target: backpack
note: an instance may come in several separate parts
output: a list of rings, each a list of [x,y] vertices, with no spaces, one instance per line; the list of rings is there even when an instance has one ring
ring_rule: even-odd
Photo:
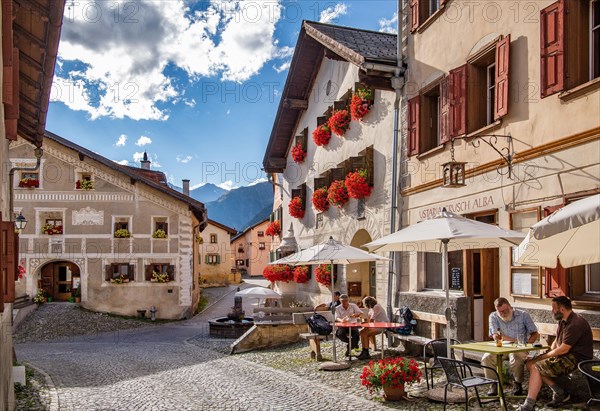
[[[404,325],[395,329],[394,332],[403,335],[410,335],[413,329],[416,325],[416,322],[411,311],[407,306],[404,306],[398,310],[398,322]]]
[[[306,321],[310,328],[312,332],[321,335],[328,335],[332,333],[333,329],[332,325],[330,324],[324,316],[315,313],[306,319]]]

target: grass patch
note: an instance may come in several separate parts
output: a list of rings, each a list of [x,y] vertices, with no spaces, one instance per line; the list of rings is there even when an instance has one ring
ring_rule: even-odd
[[[197,306],[197,313],[199,313],[203,312],[206,308],[208,306],[209,302],[208,298],[205,296],[201,295]]]

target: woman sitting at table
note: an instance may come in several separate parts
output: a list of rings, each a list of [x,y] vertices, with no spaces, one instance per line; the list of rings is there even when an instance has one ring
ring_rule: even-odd
[[[363,299],[363,306],[368,308],[368,322],[389,322],[385,309],[380,305],[374,297],[368,296]],[[362,351],[357,358],[363,360],[371,358],[369,351],[369,341],[370,337],[381,333],[385,330],[384,329],[378,328],[363,328],[359,333],[362,347]],[[383,346],[381,348],[383,351]]]

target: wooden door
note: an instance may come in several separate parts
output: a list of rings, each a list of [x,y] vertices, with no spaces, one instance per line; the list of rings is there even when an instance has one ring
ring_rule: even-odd
[[[53,264],[48,264],[41,268],[41,279],[39,285],[38,283],[38,288],[43,290],[50,296],[54,297],[54,269]]]
[[[57,300],[66,301],[71,295],[73,277],[76,273],[75,272],[76,267],[74,264],[66,262],[60,262],[56,263],[53,263],[54,291],[54,295]]]

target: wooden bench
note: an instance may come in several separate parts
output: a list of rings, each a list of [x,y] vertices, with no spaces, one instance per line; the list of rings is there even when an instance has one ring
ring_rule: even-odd
[[[34,304],[31,298],[27,295],[22,295],[24,296],[17,297],[14,299],[13,306],[14,309],[18,309],[21,308]]]
[[[308,317],[314,314],[314,312],[306,312],[302,313],[293,313],[292,316],[294,325],[307,325],[307,332],[299,334],[300,338],[308,340],[311,348],[311,358],[321,362],[322,360],[320,341],[329,339],[329,337],[333,337],[333,334],[325,335],[320,335],[312,332],[306,321]],[[324,316],[328,321],[333,322],[333,314],[328,311],[323,311],[318,313]]]
[[[388,331],[388,334],[402,341],[403,341],[422,346],[426,345],[429,342],[436,339],[441,338],[440,326],[448,324],[444,315],[428,313],[419,311],[411,310],[414,319],[418,322],[427,322],[431,323],[431,333],[429,337],[414,335],[404,335]],[[398,309],[394,309],[394,313],[398,311]]]
[[[307,311],[308,307],[258,307],[253,309],[253,316],[254,322],[292,322],[293,320],[292,315],[295,313],[302,313]]]
[[[542,340],[550,345],[550,337],[556,337],[557,324],[544,323],[535,323],[541,336]],[[600,342],[600,328],[592,328],[592,334],[594,342]]]

